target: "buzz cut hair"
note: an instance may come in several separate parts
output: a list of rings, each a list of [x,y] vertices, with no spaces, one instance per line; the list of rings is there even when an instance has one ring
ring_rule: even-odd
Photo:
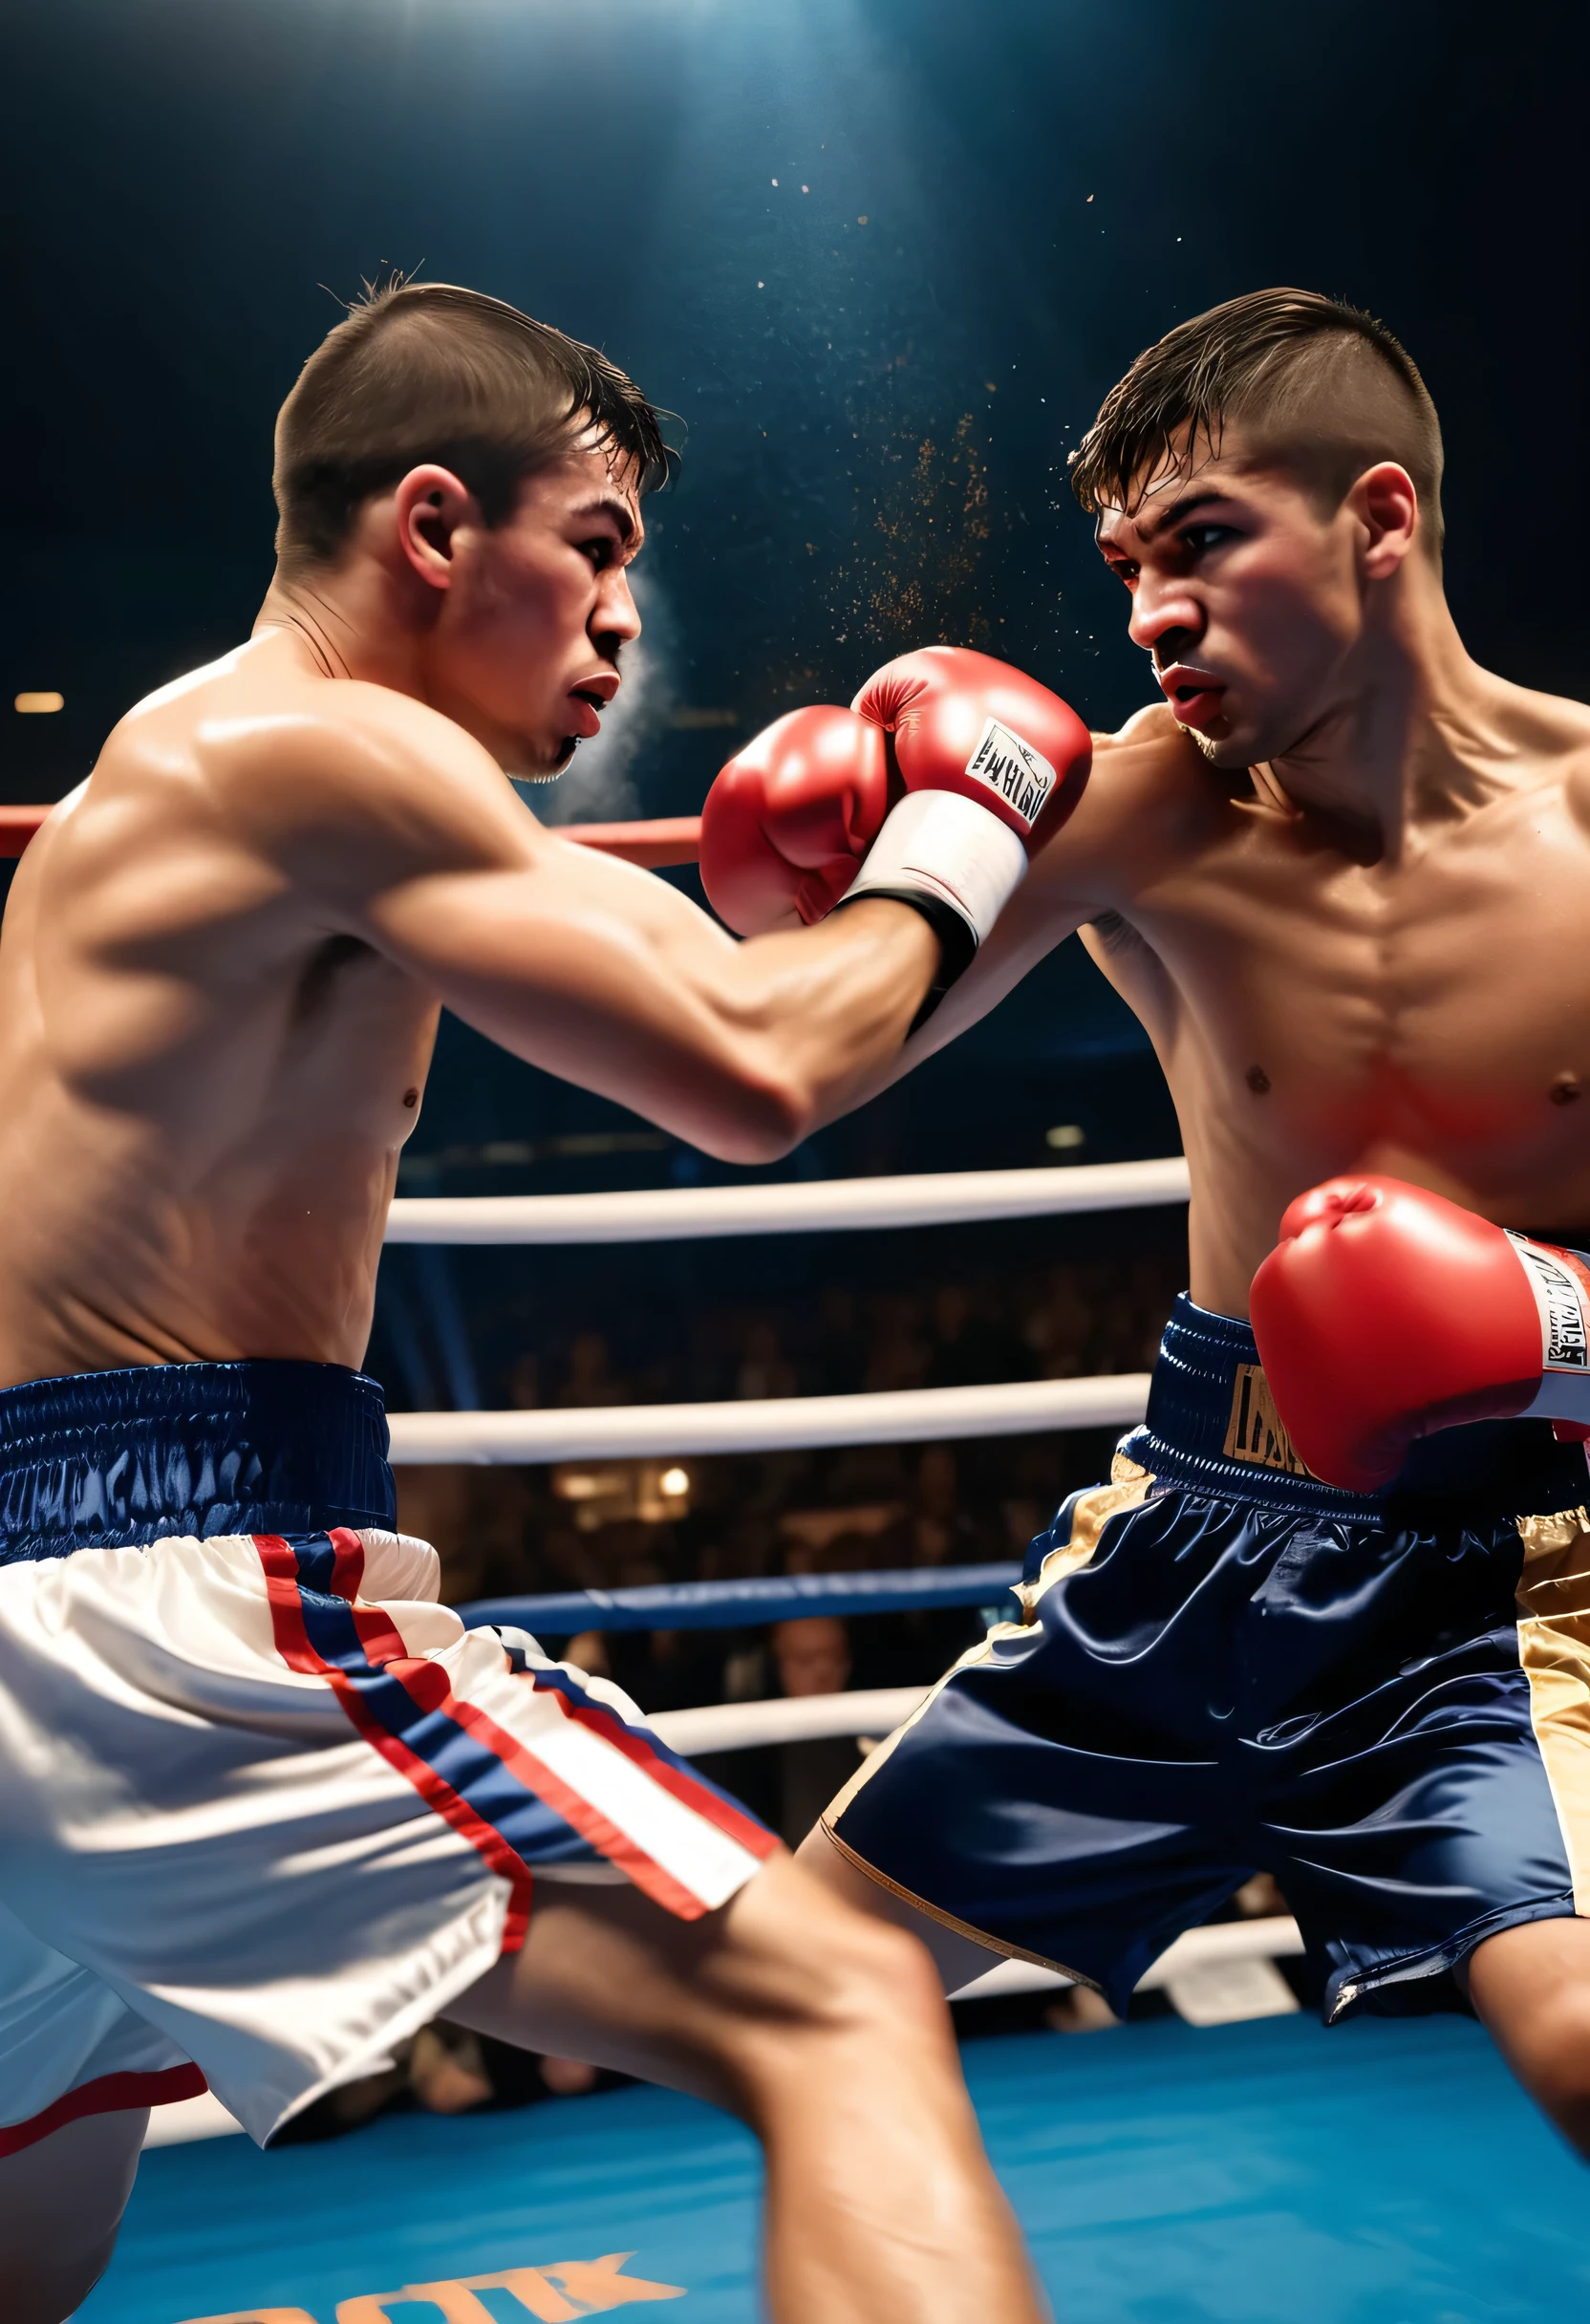
[[[1382,321],[1345,302],[1296,289],[1271,289],[1233,299],[1177,326],[1139,356],[1107,397],[1070,463],[1072,487],[1085,511],[1118,508],[1133,515],[1156,478],[1192,473],[1204,458],[1218,457],[1227,426],[1239,430],[1241,456],[1256,464],[1282,468],[1297,475],[1327,513],[1334,513],[1360,474],[1381,461],[1394,461],[1407,471],[1419,497],[1419,541],[1438,565],[1444,541],[1440,498],[1444,449],[1435,407],[1411,357]]]
[[[503,302],[470,289],[395,278],[355,304],[309,358],[277,416],[273,481],[278,516],[276,556],[287,574],[333,563],[347,544],[362,504],[419,464],[434,462],[453,471],[475,499],[488,528],[507,521],[525,479],[580,440],[592,441],[632,471],[642,493],[666,480],[671,460],[657,414],[634,383],[602,354]]]

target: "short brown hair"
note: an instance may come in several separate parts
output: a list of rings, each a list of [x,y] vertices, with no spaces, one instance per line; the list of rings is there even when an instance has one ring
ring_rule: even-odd
[[[1380,460],[1394,460],[1407,471],[1418,492],[1426,548],[1438,560],[1443,537],[1440,501],[1443,451],[1436,411],[1411,357],[1383,323],[1357,308],[1314,292],[1277,288],[1235,298],[1180,325],[1138,356],[1107,397],[1071,462],[1072,486],[1085,509],[1134,508],[1149,479],[1168,461],[1188,468],[1195,464],[1200,437],[1211,456],[1218,453],[1223,423],[1241,421],[1245,449],[1300,472],[1331,508],[1337,507],[1358,475]]]
[[[331,561],[347,541],[361,504],[420,463],[434,461],[453,470],[473,495],[488,527],[510,515],[522,479],[556,456],[584,425],[637,469],[642,491],[664,480],[669,459],[655,412],[628,377],[600,353],[489,296],[451,285],[398,283],[372,292],[338,323],[306,363],[277,418],[273,486],[279,516],[276,554],[289,570]]]

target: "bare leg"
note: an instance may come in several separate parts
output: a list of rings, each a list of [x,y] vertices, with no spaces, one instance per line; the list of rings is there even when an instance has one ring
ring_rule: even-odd
[[[953,1994],[998,1964],[1004,1956],[934,1919],[861,1871],[817,1824],[797,1850],[797,1862],[820,1881],[826,1888],[868,1915],[910,1931],[930,1951],[945,1992]]]
[[[1469,1963],[1469,1990],[1475,2010],[1523,2086],[1585,2160],[1590,2160],[1590,1918],[1539,1921],[1504,1931],[1476,1947]]]
[[[781,1854],[721,1910],[695,1923],[678,1922],[633,1889],[541,1883],[526,1946],[448,2010],[453,2019],[542,2053],[584,2058],[703,2097],[741,2115],[763,2140],[767,2161],[767,2284],[776,2324],[1038,2324],[1043,2311],[1016,2227],[983,2152],[941,1998],[921,1949],[847,1909]]]
[[[147,2108],[86,2117],[0,2163],[0,2271],[6,2324],[63,2324],[86,2297],[109,2263],[120,2219],[132,2188],[148,2117]]]

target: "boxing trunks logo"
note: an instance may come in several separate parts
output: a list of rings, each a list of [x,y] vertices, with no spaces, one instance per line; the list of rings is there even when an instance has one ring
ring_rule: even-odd
[[[1261,1466],[1299,1477],[1314,1474],[1297,1453],[1278,1411],[1271,1390],[1259,1365],[1243,1363],[1236,1365],[1230,1416],[1223,1450],[1228,1460]]]
[[[1052,793],[1057,780],[1055,768],[1040,752],[994,717],[988,717],[964,771],[967,777],[993,790],[1031,828]]]
[[[1583,1254],[1536,1244],[1521,1235],[1508,1230],[1510,1239],[1522,1263],[1539,1312],[1542,1336],[1542,1370],[1583,1373],[1590,1369],[1590,1273]]]

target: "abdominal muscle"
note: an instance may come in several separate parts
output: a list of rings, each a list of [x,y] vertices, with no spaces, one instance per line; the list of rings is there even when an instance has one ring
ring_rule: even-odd
[[[1253,1277],[1277,1241],[1283,1213],[1297,1197],[1327,1179],[1366,1175],[1392,1177],[1429,1190],[1493,1222],[1578,1246],[1590,1239],[1590,1180],[1576,1117],[1570,1128],[1549,1110],[1541,1091],[1515,1092],[1511,1076],[1497,1082],[1491,1120],[1450,1121],[1386,1072],[1358,1088],[1317,1087],[1305,1108],[1290,1106],[1281,1087],[1253,1092],[1244,1074],[1183,1071],[1169,1074],[1189,1163],[1192,1192],[1189,1220],[1190,1293],[1198,1306],[1232,1317],[1246,1318]]]
[[[157,1363],[286,1357],[356,1366],[363,1359],[373,1313],[376,1264],[398,1158],[347,1140],[312,1142],[290,1156],[255,1150],[207,1172],[203,1187],[178,1191],[182,1170],[145,1122],[112,1130],[100,1123],[98,1139],[6,1137],[0,1169],[0,1388],[41,1377]]]
[[[0,951],[0,1384],[143,1364],[259,1358],[360,1365],[369,1336],[381,1242],[402,1142],[416,1121],[439,1013],[433,1001],[371,951],[352,946],[328,977],[317,946],[253,978],[198,962],[192,975],[142,979],[116,974],[69,946],[49,961],[48,1010],[37,1004],[26,894],[12,900]]]

